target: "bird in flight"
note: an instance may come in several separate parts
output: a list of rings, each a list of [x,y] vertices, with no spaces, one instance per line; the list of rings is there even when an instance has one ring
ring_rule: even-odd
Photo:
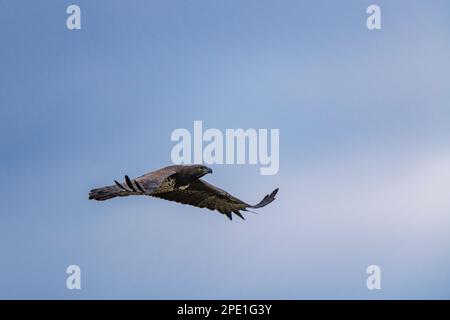
[[[231,220],[232,218],[232,213],[245,220],[240,211],[250,211],[248,208],[254,209],[263,207],[275,200],[278,188],[271,193],[267,195],[256,205],[251,205],[243,201],[236,198],[225,191],[201,179],[205,174],[212,173],[211,169],[203,165],[172,165],[148,173],[134,179],[130,179],[126,174],[124,183],[120,183],[114,179],[115,184],[100,188],[92,189],[89,194],[89,199],[102,201],[117,197],[121,197],[133,195],[145,195],[164,199],[194,206],[201,208],[207,208],[211,210],[216,210],[225,215]]]

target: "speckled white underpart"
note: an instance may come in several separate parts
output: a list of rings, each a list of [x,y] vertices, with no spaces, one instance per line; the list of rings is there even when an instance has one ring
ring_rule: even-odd
[[[172,178],[167,178],[169,179],[164,180],[161,184],[153,193],[154,194],[169,192],[174,190],[176,181]]]

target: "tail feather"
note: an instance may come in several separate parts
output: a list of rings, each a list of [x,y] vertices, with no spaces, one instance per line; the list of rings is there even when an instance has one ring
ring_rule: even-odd
[[[117,185],[112,185],[114,186],[108,186],[100,188],[92,189],[89,194],[89,199],[97,200],[98,201],[102,201],[116,197],[121,196],[125,196],[127,192],[124,190],[120,189]]]

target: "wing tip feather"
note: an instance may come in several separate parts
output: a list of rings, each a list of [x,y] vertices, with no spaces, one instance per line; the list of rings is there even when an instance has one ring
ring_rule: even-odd
[[[279,190],[279,188],[274,189],[271,193],[266,195],[259,203],[253,206],[248,206],[251,208],[260,208],[265,206],[269,204],[275,200],[276,199],[275,197]]]

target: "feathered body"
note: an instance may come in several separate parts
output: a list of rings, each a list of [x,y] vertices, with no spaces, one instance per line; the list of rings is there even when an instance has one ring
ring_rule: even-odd
[[[127,176],[125,176],[125,183],[120,183],[114,180],[115,184],[108,186],[91,190],[89,194],[89,199],[101,201],[113,198],[134,195],[147,195],[194,206],[218,211],[232,220],[232,212],[244,219],[240,211],[248,211],[247,208],[260,208],[265,206],[275,200],[275,196],[278,191],[278,187],[270,194],[266,195],[257,205],[250,205],[234,197],[225,191],[208,183],[200,178],[209,173],[213,173],[211,169],[202,165],[172,165],[146,174],[132,180]]]

